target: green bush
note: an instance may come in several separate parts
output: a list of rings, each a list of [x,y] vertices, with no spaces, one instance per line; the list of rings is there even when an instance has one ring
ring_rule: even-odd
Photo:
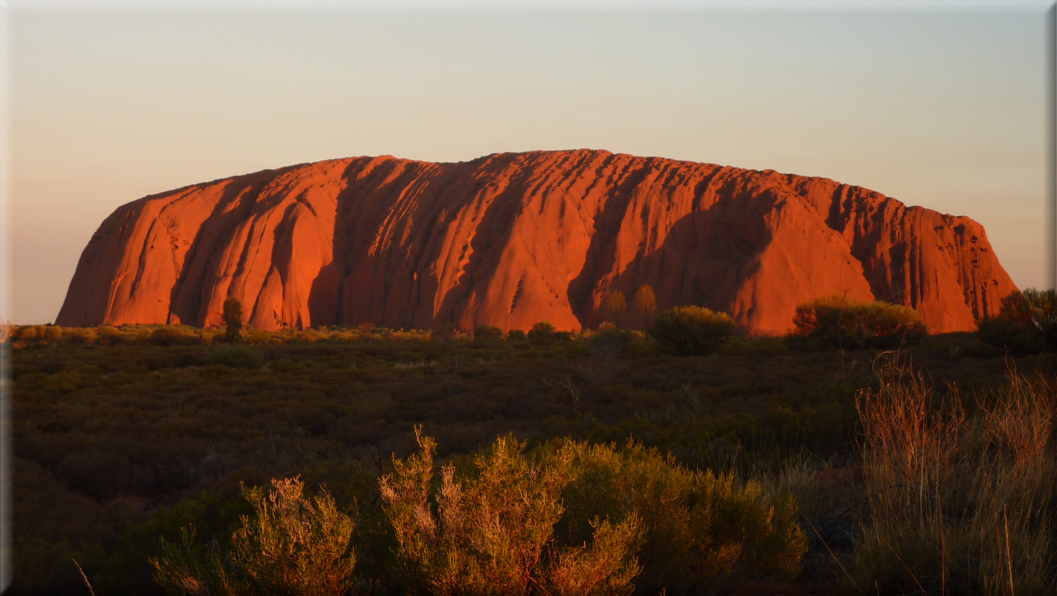
[[[129,343],[130,339],[119,329],[111,326],[104,326],[102,325],[97,328],[96,336],[99,341],[106,345],[123,345]]]
[[[449,324],[444,324],[433,330],[431,334],[431,339],[435,341],[449,341],[454,339],[456,332],[454,325],[447,323]]]
[[[555,334],[555,328],[550,322],[538,322],[531,327],[527,334],[528,339],[549,339]]]
[[[39,340],[43,339],[44,333],[44,326],[40,325],[34,325],[30,326],[24,326],[19,328],[15,334],[15,338],[22,341],[35,340]]]
[[[589,349],[591,353],[597,356],[606,357],[624,353],[631,344],[634,339],[634,334],[629,330],[610,327],[604,330],[600,330],[591,336],[588,340]]]
[[[420,450],[405,461],[394,459],[394,472],[380,480],[386,514],[396,532],[400,553],[427,591],[437,594],[590,594],[653,593],[666,589],[675,593],[701,592],[728,578],[796,578],[808,542],[796,522],[797,506],[790,497],[772,498],[756,482],[738,482],[733,475],[689,470],[655,450],[630,441],[624,449],[565,439],[548,444],[526,455],[524,444],[507,437],[474,456],[472,469],[457,473],[453,465],[442,467],[440,489],[433,484],[435,441],[417,434]]]
[[[678,356],[697,356],[711,354],[730,337],[737,333],[737,325],[729,315],[696,306],[670,308],[657,316],[650,334],[664,350]]]
[[[1022,355],[1057,350],[1057,292],[1053,289],[1042,291],[1029,287],[1022,292],[1016,291],[1002,299],[999,314],[994,317],[986,317],[979,323],[977,335],[984,341],[993,345],[1004,347],[1015,354]]]
[[[151,344],[158,346],[192,345],[199,344],[201,341],[199,337],[193,333],[186,333],[179,328],[170,326],[157,327],[152,331],[149,340]]]
[[[162,557],[149,559],[155,570],[155,581],[172,593],[195,594],[287,594],[320,595],[339,594],[351,587],[351,576],[356,560],[349,546],[354,525],[349,517],[339,511],[330,495],[324,489],[318,497],[310,499],[303,496],[303,484],[297,477],[272,481],[275,490],[266,495],[261,488],[243,488],[243,495],[254,508],[254,517],[242,516],[242,526],[232,536],[232,552],[222,555],[215,541],[207,547],[195,543],[194,528],[183,528],[181,544],[162,543]]]
[[[801,557],[807,550],[807,539],[796,521],[798,509],[792,497],[770,498],[757,482],[738,482],[733,474],[715,474],[709,470],[689,470],[675,463],[674,457],[631,441],[621,451],[611,444],[594,445],[566,440],[559,449],[560,458],[570,460],[575,476],[562,495],[567,511],[560,529],[573,542],[584,539],[591,519],[635,515],[647,530],[640,557],[644,572],[635,580],[639,593],[702,593],[718,580],[734,576],[793,580],[800,572]]]
[[[802,347],[802,340],[806,338],[814,339],[826,347],[845,349],[888,349],[909,346],[927,336],[927,329],[917,312],[910,308],[882,302],[861,302],[837,294],[797,305],[793,323],[796,329],[790,336],[794,347]]]
[[[95,340],[96,334],[96,329],[89,327],[68,327],[64,329],[63,339],[65,343],[72,344],[91,344]]]
[[[525,340],[527,337],[526,333],[522,330],[518,329],[511,329],[507,334],[507,339],[515,341]]]
[[[597,518],[591,521],[591,542],[582,541],[573,545],[558,545],[553,530],[564,510],[560,496],[573,477],[569,458],[561,454],[536,462],[524,454],[525,444],[510,438],[499,438],[493,446],[475,456],[471,473],[456,476],[454,465],[442,467],[440,490],[431,498],[435,442],[415,429],[420,450],[405,461],[393,458],[394,472],[381,478],[380,491],[385,504],[385,512],[395,530],[400,554],[432,593],[442,595],[506,594],[513,595],[544,594],[610,595],[631,593],[631,579],[640,571],[634,554],[643,531],[634,513],[625,515],[619,524]]]
[[[498,327],[493,325],[489,325],[481,325],[476,328],[474,332],[474,339],[498,339],[503,337],[503,331]]]
[[[260,368],[264,362],[264,355],[258,350],[245,346],[221,346],[214,349],[210,358],[210,364],[223,365],[241,369],[252,370]]]

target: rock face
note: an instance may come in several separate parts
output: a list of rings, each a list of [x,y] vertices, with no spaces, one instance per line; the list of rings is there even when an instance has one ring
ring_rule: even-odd
[[[932,332],[971,330],[983,315],[996,313],[1001,298],[1016,288],[991,249],[982,226],[972,220],[905,205],[876,192],[823,179],[597,151],[582,150],[493,155],[462,163],[429,163],[385,157],[344,159],[258,172],[146,197],[120,207],[104,221],[83,252],[56,323],[68,326],[162,324],[219,325],[223,301],[230,295],[242,301],[250,325],[262,329],[369,323],[392,328],[434,328],[447,322],[468,331],[483,323],[521,330],[546,320],[559,329],[593,328],[608,318],[606,296],[620,290],[629,298],[644,283],[655,288],[658,308],[695,304],[726,312],[755,333],[772,334],[788,331],[797,303],[833,293],[892,302],[917,309]],[[629,313],[631,326],[643,324]]]

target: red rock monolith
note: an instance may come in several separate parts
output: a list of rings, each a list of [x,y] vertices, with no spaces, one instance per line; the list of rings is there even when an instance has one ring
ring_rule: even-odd
[[[605,297],[618,290],[629,296],[646,283],[655,289],[658,308],[694,304],[725,311],[753,333],[774,334],[788,331],[797,303],[838,292],[860,300],[882,300],[916,308],[932,332],[969,331],[1015,287],[993,253],[980,223],[905,204],[879,193],[826,179],[579,149],[492,155],[462,163],[432,163],[384,157],[349,158],[258,172],[153,195],[123,205],[104,221],[82,254],[56,324],[70,326],[161,324],[219,325],[224,300],[230,295],[242,301],[250,325],[260,329],[369,323],[390,328],[432,328],[449,323],[468,331],[483,323],[518,330],[546,320],[559,329],[594,328],[606,318]]]

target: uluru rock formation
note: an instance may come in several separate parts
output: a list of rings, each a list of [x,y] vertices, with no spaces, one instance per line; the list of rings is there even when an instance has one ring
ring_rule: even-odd
[[[139,199],[117,209],[103,222],[82,254],[56,324],[71,326],[157,324],[219,325],[223,302],[230,295],[242,301],[250,325],[262,329],[369,323],[392,328],[432,328],[448,323],[469,331],[482,323],[523,330],[542,320],[567,330],[595,327],[605,319],[605,297],[618,290],[629,296],[644,283],[654,287],[659,308],[695,304],[730,313],[742,325],[763,335],[788,331],[797,303],[836,292],[864,300],[879,299],[916,308],[932,332],[969,331],[1015,287],[993,253],[980,223],[905,204],[878,193],[826,179],[597,151],[579,150],[497,154],[462,163],[433,163],[384,157],[358,157],[282,168],[200,184]]]

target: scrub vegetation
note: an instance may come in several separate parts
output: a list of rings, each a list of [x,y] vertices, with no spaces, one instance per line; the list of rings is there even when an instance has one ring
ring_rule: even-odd
[[[542,322],[527,334],[482,327],[468,334],[449,327],[433,333],[362,326],[272,332],[175,326],[4,327],[12,386],[4,431],[12,436],[14,594],[88,593],[98,594],[465,594],[928,593],[1053,593],[1057,588],[1057,444],[1057,353],[995,346],[986,332],[910,337],[908,325],[895,346],[797,333],[788,338],[740,337],[714,313],[718,334],[703,333],[695,318],[671,311],[654,314],[648,295],[635,293],[632,318],[619,308],[599,331],[569,333]],[[663,322],[674,321],[675,336],[705,334],[707,350],[673,348]],[[653,322],[648,336],[628,322]]]

